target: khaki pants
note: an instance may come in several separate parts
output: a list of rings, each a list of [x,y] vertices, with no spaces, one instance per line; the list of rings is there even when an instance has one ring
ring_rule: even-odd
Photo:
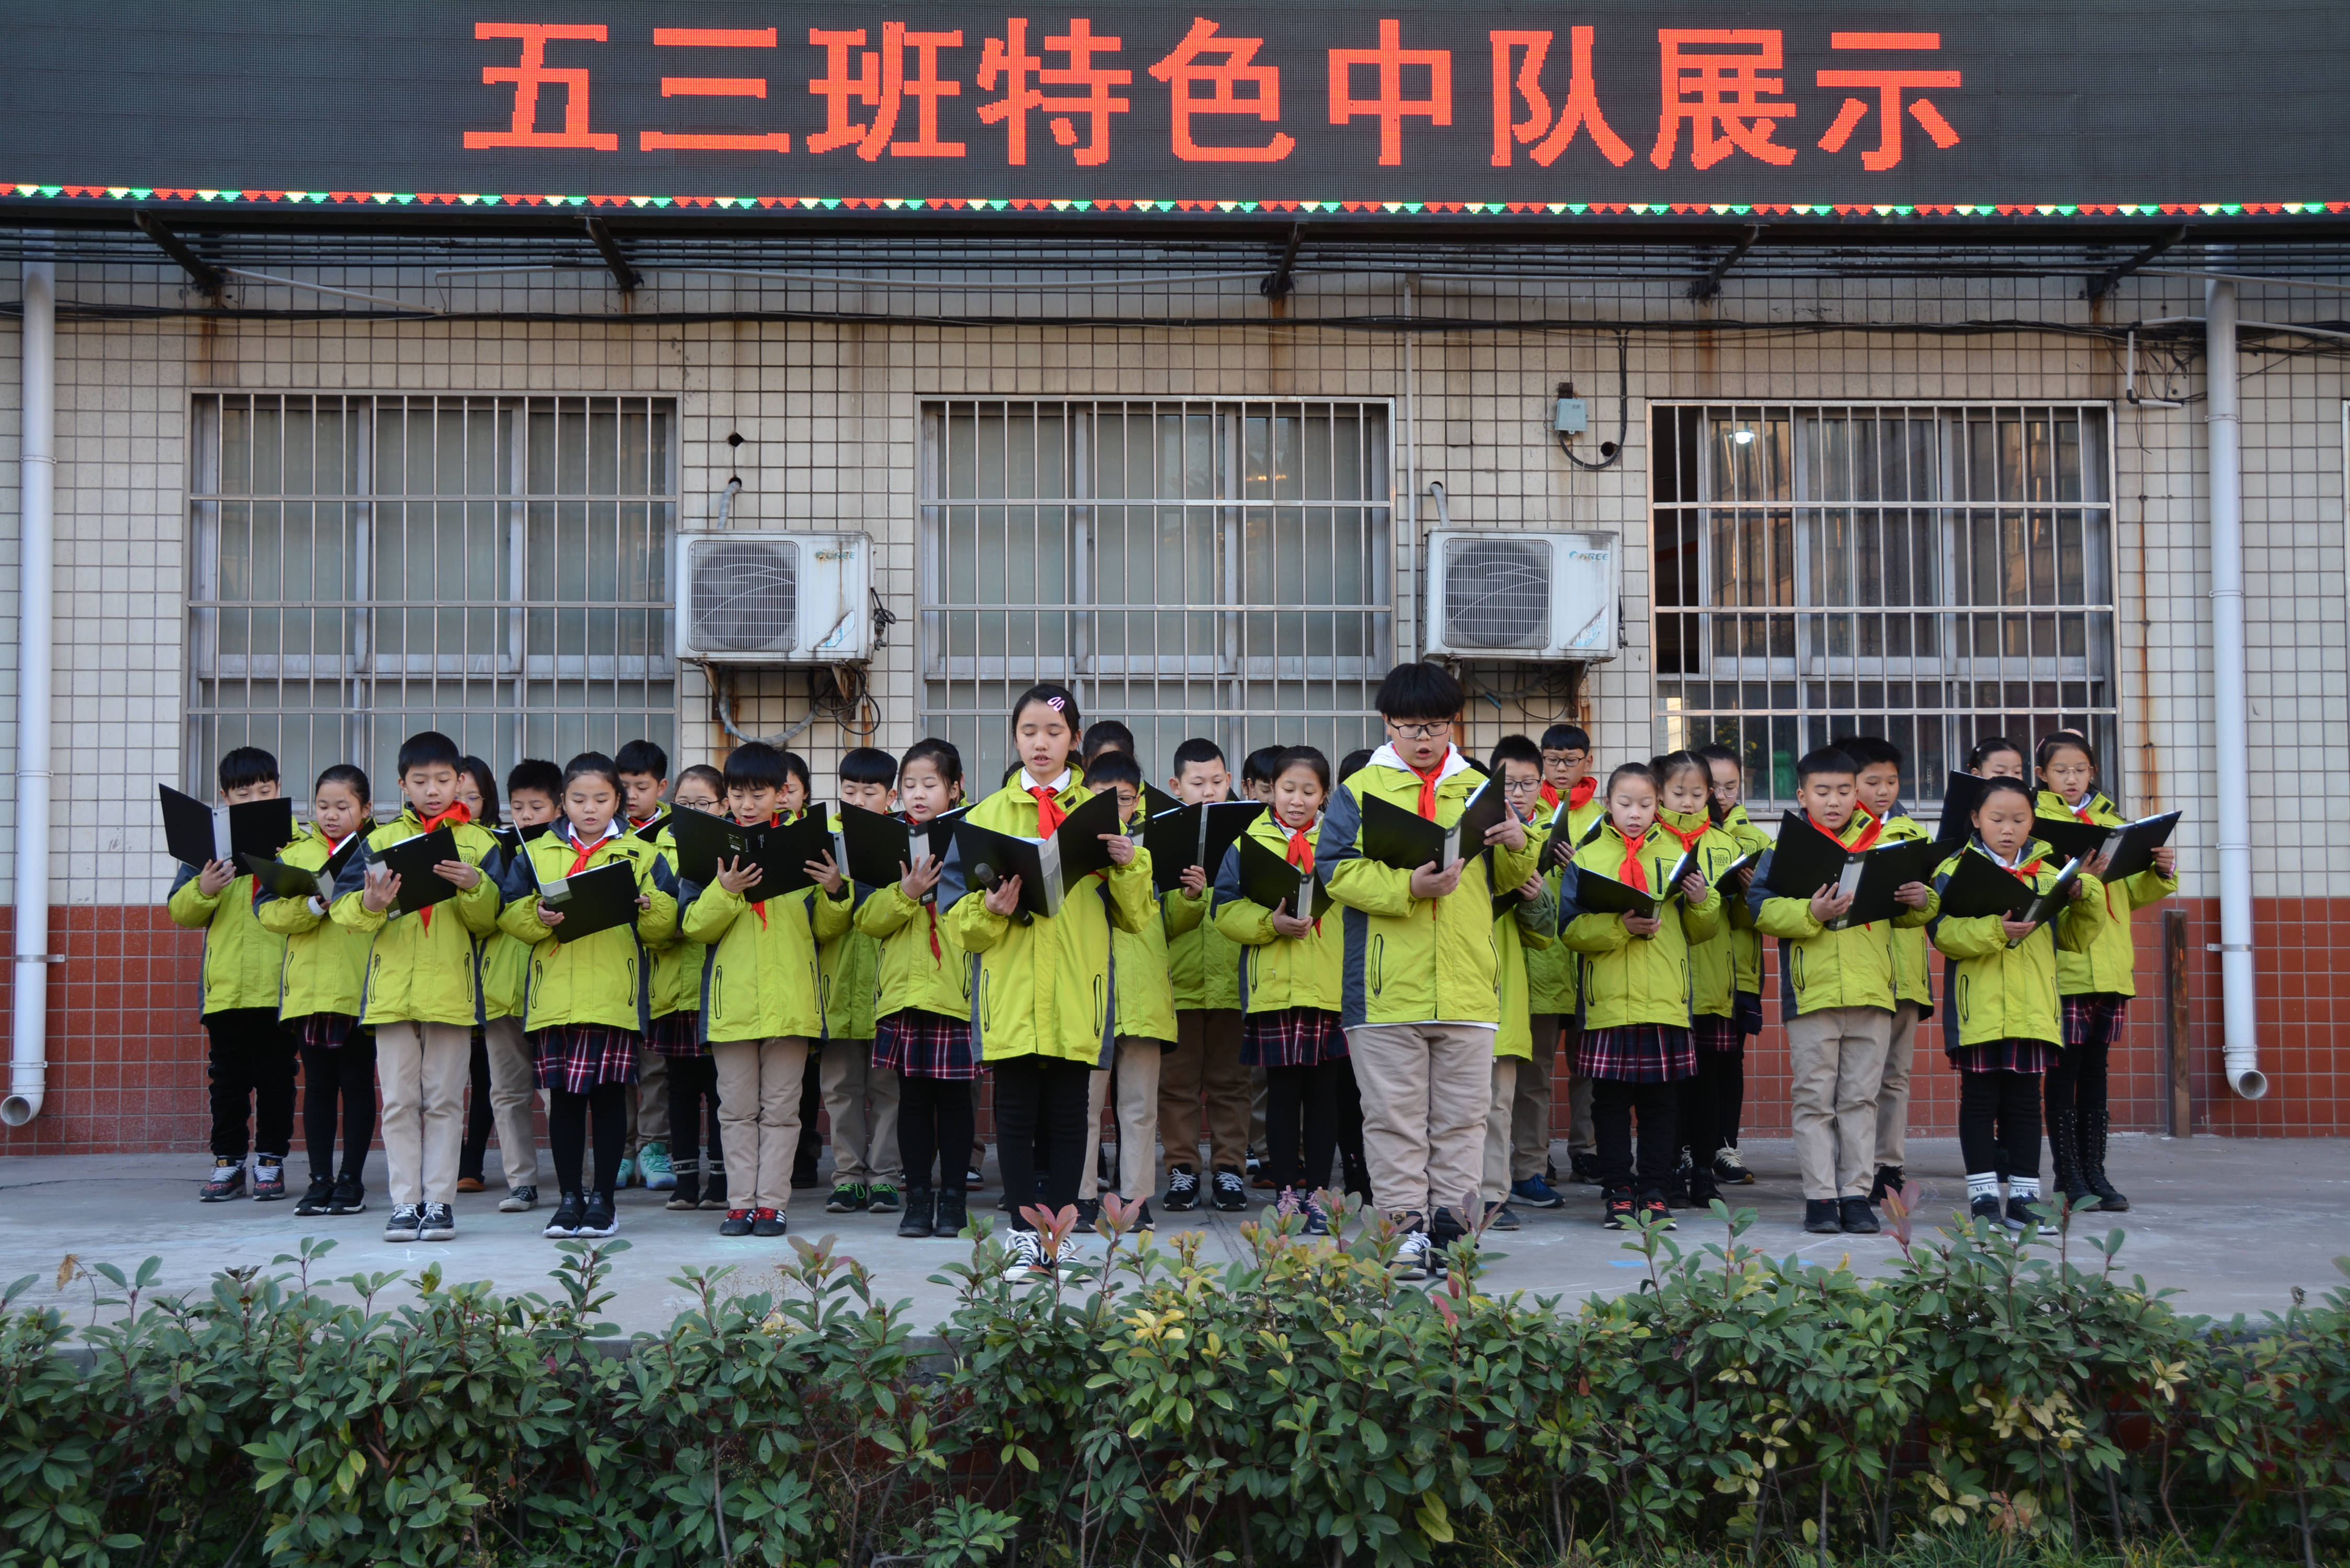
[[[1438,1207],[1460,1211],[1464,1200],[1473,1205],[1482,1184],[1485,1130],[1492,1105],[1494,1029],[1489,1024],[1430,1023],[1356,1026],[1346,1031],[1363,1105],[1365,1154],[1373,1191],[1388,1214],[1431,1216]]]
[[[1865,1196],[1874,1177],[1878,1103],[1894,1015],[1870,1007],[1840,1007],[1804,1013],[1787,1023],[1791,1075],[1791,1123],[1800,1178],[1807,1202]]]
[[[1491,1104],[1485,1127],[1482,1167],[1482,1196],[1488,1206],[1507,1201],[1514,1160],[1513,1126],[1518,1083],[1532,1075],[1535,1065],[1511,1056],[1493,1057],[1491,1079]]]
[[[1079,1183],[1078,1197],[1090,1199],[1099,1196],[1098,1128],[1115,1076],[1118,1137],[1118,1193],[1130,1202],[1149,1197],[1153,1189],[1163,1047],[1160,1040],[1121,1035],[1117,1042],[1116,1071],[1096,1070],[1091,1075],[1087,1116],[1087,1158]]]
[[[1557,1015],[1535,1014],[1531,1020],[1534,1039],[1532,1060],[1520,1064],[1515,1073],[1510,1116],[1511,1160],[1510,1179],[1513,1183],[1544,1174],[1552,1146],[1553,1073],[1561,1020]]]
[[[1881,1080],[1877,1116],[1875,1163],[1880,1167],[1906,1167],[1906,1135],[1916,1036],[1923,1010],[1917,1002],[1898,1002],[1893,1016]]]
[[[539,1172],[536,1137],[536,1114],[538,1095],[534,1057],[518,1017],[510,1016],[489,1020],[484,1030],[491,1082],[490,1097],[504,1179],[509,1189],[536,1185]]]
[[[394,1206],[453,1202],[463,1136],[463,1096],[470,1077],[471,1030],[468,1025],[405,1022],[376,1024],[378,1074],[382,1096],[382,1135],[388,1172],[389,1199]]]
[[[899,1148],[899,1079],[894,1070],[873,1068],[871,1040],[827,1040],[822,1044],[819,1067],[822,1097],[830,1123],[836,1185],[899,1185],[902,1176]]]
[[[668,1057],[640,1044],[636,1052],[639,1076],[635,1094],[628,1097],[628,1132],[623,1145],[624,1154],[632,1158],[642,1145],[652,1143],[668,1144],[671,1136],[669,1106]]]
[[[1165,1054],[1160,1067],[1158,1124],[1166,1145],[1161,1174],[1176,1166],[1197,1167],[1201,1103],[1205,1101],[1211,1142],[1210,1168],[1244,1170],[1251,1111],[1250,1070],[1240,1062],[1243,1014],[1236,1009],[1185,1009],[1177,1011],[1178,1041],[1175,1050]]]
[[[791,1194],[789,1179],[799,1132],[799,1103],[809,1044],[804,1037],[771,1037],[712,1043],[730,1204],[785,1213]]]

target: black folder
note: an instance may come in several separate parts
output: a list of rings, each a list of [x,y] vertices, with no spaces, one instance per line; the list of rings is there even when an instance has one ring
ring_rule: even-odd
[[[1570,862],[1575,851],[1596,839],[1609,819],[1603,814],[1586,824],[1580,835],[1574,832],[1565,814],[1562,812],[1555,815],[1539,863],[1539,869],[1544,872]]]
[[[1503,821],[1509,808],[1500,781],[1489,779],[1473,794],[1454,824],[1441,826],[1373,794],[1362,796],[1362,822],[1357,844],[1364,857],[1405,872],[1415,871],[1432,862],[1441,867],[1482,853],[1486,830]]]
[[[1160,789],[1146,782],[1140,786],[1140,800],[1143,812],[1147,817],[1154,817],[1167,812],[1182,808],[1182,803]]]
[[[301,900],[314,896],[329,904],[333,899],[335,884],[342,869],[363,840],[362,835],[355,832],[339,851],[329,857],[323,867],[315,870],[296,867],[271,857],[245,853],[241,857],[259,886],[274,897]]]
[[[841,838],[847,857],[847,871],[851,880],[871,888],[899,882],[918,856],[942,858],[965,808],[960,808],[920,825],[844,803],[841,808]]]
[[[398,876],[400,883],[393,909],[400,914],[412,914],[455,897],[459,889],[432,869],[440,863],[463,859],[451,829],[443,826],[403,840],[375,852],[374,860]]]
[[[2175,811],[2140,819],[2121,829],[2121,842],[2112,850],[2112,859],[2102,878],[2109,882],[2126,879],[2153,867],[2153,852],[2168,844],[2183,814]]]
[[[561,925],[549,929],[556,940],[570,943],[619,926],[632,925],[639,914],[639,888],[633,862],[615,860],[573,876],[540,879],[538,900],[563,917]]]
[[[749,852],[762,867],[762,877],[744,892],[745,900],[754,905],[818,885],[806,868],[807,862],[829,857],[837,864],[841,853],[827,810],[820,805],[813,805],[795,821],[752,829]]]
[[[1055,917],[1085,878],[1112,864],[1099,836],[1119,832],[1117,795],[1105,791],[1073,810],[1050,838],[1029,838],[1001,833],[964,818],[953,830],[957,849],[970,886],[983,888],[1017,875],[1022,880],[1020,909],[1032,916]]]
[[[736,824],[728,817],[690,807],[675,808],[667,819],[674,846],[673,868],[680,879],[705,887],[715,881],[718,863],[750,855],[754,829]]]
[[[640,826],[634,827],[629,830],[633,835],[648,843],[656,843],[661,834],[668,828],[670,817],[675,814],[673,806],[671,811],[657,813],[653,819]]]
[[[1183,872],[1194,865],[1203,868],[1211,883],[1221,869],[1225,855],[1265,809],[1262,802],[1246,801],[1183,805],[1152,815],[1142,829],[1142,844],[1150,852],[1154,884],[1161,894],[1179,887]]]
[[[2021,918],[2032,920],[2035,927],[2045,925],[2059,915],[2070,900],[2070,889],[2084,873],[2084,862],[2077,857],[2069,860],[2047,892],[2035,896]],[[2012,939],[2008,945],[2011,949],[2018,946],[2024,938]]]
[[[1952,845],[1963,844],[1973,833],[1972,814],[1981,798],[1987,780],[1972,774],[1953,771],[1948,774],[1941,807],[1941,815],[1935,836],[1937,842]]]
[[[1852,907],[1842,919],[1830,923],[1829,929],[1843,929],[1893,919],[1904,910],[1895,895],[1900,887],[1911,882],[1929,883],[1935,868],[1949,857],[1948,849],[1930,841],[1904,839],[1878,845],[1852,857],[1860,863],[1861,871]]]
[[[1955,867],[1939,891],[1939,919],[2017,918],[2032,905],[2036,896],[2033,888],[1977,847],[1970,846],[1957,856]]]
[[[1835,887],[1839,893],[1856,891],[1861,867],[1848,847],[1813,825],[1804,812],[1791,809],[1783,818],[1780,834],[1772,852],[1768,888],[1775,897],[1809,899],[1824,887]]]
[[[551,830],[556,824],[549,822],[525,827],[512,826],[496,826],[489,829],[508,856],[519,855],[525,846]]]
[[[1587,868],[1578,868],[1575,880],[1575,907],[1577,914],[1628,914],[1643,918],[1655,917],[1669,894],[1644,892],[1620,881]]]
[[[237,866],[249,855],[272,859],[296,837],[292,800],[281,797],[215,807],[159,783],[160,802],[168,853],[177,861],[200,868],[213,860],[224,860]]]
[[[1286,902],[1286,914],[1315,919],[1325,914],[1332,901],[1326,887],[1315,873],[1301,869],[1253,836],[1243,837],[1239,845],[1239,876],[1243,897],[1271,911]]]

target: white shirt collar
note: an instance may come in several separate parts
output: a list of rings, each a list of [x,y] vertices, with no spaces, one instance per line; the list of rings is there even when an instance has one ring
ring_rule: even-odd
[[[1048,789],[1055,796],[1068,788],[1072,778],[1072,771],[1065,766],[1059,775],[1048,784],[1045,784],[1032,778],[1024,767],[1020,773],[1021,785],[1024,793],[1041,787]]]
[[[622,818],[617,815],[607,826],[605,832],[594,842],[599,844],[606,839],[621,836],[622,831],[620,825]],[[565,838],[575,844],[581,842],[575,825],[567,816],[560,819]]]
[[[1384,742],[1374,753],[1368,765],[1385,766],[1417,774],[1416,771],[1403,759],[1391,742]],[[1470,771],[1470,765],[1457,747],[1448,746],[1448,752],[1440,770],[1437,782],[1440,784],[1461,772]]]
[[[2021,867],[2022,854],[2031,847],[2028,840],[2013,858],[2004,858],[1990,848],[1988,843],[1978,838],[1978,842],[1988,856],[1997,864],[2012,871]]]

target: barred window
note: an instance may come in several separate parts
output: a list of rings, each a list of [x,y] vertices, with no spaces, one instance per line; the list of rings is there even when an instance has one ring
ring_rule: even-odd
[[[189,786],[209,797],[219,755],[240,743],[270,749],[297,798],[323,766],[351,761],[368,769],[380,805],[394,804],[396,749],[408,733],[437,728],[502,773],[525,754],[561,760],[643,735],[671,747],[676,718],[667,546],[675,524],[674,406],[652,399],[203,395],[193,406]]]
[[[1251,747],[1305,742],[1338,758],[1382,734],[1371,701],[1393,657],[1392,545],[1388,413],[1385,404],[1318,401],[951,401],[924,407],[920,580],[920,722],[962,750],[973,793],[984,793],[1011,761],[1005,713],[1019,691],[1040,679],[1069,683],[1088,717],[1118,717],[1135,730],[1147,766],[1161,768],[1186,736],[1215,738],[1235,767]]]
[[[1904,801],[1933,803],[1976,739],[2001,733],[2029,746],[2057,727],[2082,729],[2116,767],[2113,545],[2108,412],[2099,406],[1665,406],[1654,410],[1654,592],[1659,746],[1727,744],[1743,758],[1750,800],[1790,801],[1800,753],[1846,734],[1881,734],[1905,753]]]

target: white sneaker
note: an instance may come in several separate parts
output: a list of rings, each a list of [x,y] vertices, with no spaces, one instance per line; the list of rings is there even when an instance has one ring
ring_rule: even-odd
[[[1406,1282],[1420,1282],[1430,1278],[1429,1260],[1430,1250],[1430,1239],[1424,1230],[1415,1230],[1406,1233],[1392,1265],[1395,1278]]]
[[[1015,1231],[1009,1233],[1007,1243],[1010,1255],[1003,1275],[1006,1280],[1015,1282],[1049,1278],[1055,1272],[1055,1262],[1046,1253],[1042,1237],[1034,1231]]]

